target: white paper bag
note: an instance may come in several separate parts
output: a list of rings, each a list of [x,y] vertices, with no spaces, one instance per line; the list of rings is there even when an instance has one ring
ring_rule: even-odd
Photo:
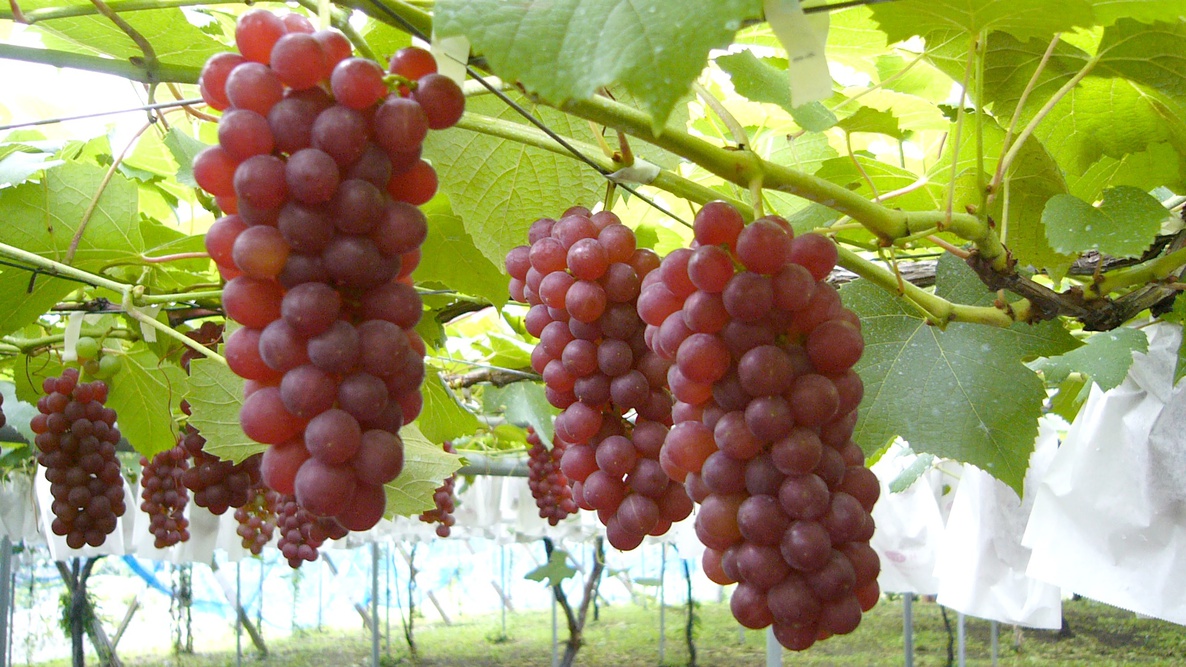
[[[898,493],[890,493],[889,484],[918,457],[906,446],[898,441],[871,468],[881,483],[881,494],[871,514],[877,527],[870,543],[880,558],[881,566],[878,582],[883,592],[931,595],[937,593],[939,581],[934,575],[935,557],[939,540],[943,534],[944,522],[939,500],[943,495],[943,486],[947,477],[934,470],[924,474],[908,488]]]
[[[1105,393],[1094,387],[1037,490],[1034,508],[1022,543],[1033,549],[1027,574],[1082,595],[1144,614],[1186,625],[1186,513],[1177,493],[1169,490],[1178,471],[1166,470],[1167,459],[1181,461],[1184,437],[1182,428],[1168,429],[1182,412],[1183,391],[1173,392],[1172,382],[1181,330],[1177,325],[1158,323],[1144,329],[1150,339],[1148,354],[1137,354],[1128,376],[1121,385]],[[1151,445],[1151,432],[1159,425],[1157,451]]]
[[[977,467],[965,464],[937,556],[935,574],[939,581],[937,603],[968,615],[1036,628],[1057,629],[1061,627],[1061,590],[1057,587],[1031,578],[1025,574],[1031,551],[1020,543],[1033,503],[1033,489],[1044,474],[1058,447],[1056,428],[1052,422],[1044,419],[1040,423],[1039,432],[1024,482],[1025,500],[1020,499],[1014,490]]]

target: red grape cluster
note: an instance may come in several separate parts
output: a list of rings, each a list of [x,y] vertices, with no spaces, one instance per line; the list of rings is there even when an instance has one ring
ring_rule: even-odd
[[[240,17],[235,31],[239,52],[212,56],[200,74],[203,99],[220,111],[219,143],[194,159],[195,180],[229,213],[209,230],[205,244],[224,278],[223,305],[228,316],[244,326],[229,336],[225,351],[230,368],[248,381],[240,417],[245,434],[270,446],[262,468],[270,488],[296,497],[301,506],[318,516],[334,517],[351,531],[374,526],[386,509],[383,487],[400,473],[404,460],[398,430],[421,412],[424,344],[414,329],[423,308],[410,277],[427,234],[427,220],[417,206],[430,200],[438,187],[435,172],[419,155],[428,130],[450,127],[461,117],[465,101],[459,86],[439,73],[429,52],[411,47],[395,53],[388,72],[372,61],[351,57],[350,44],[340,32],[314,29],[303,17],[253,10]]]
[[[539,516],[554,526],[568,516],[577,512],[578,508],[573,498],[569,481],[561,469],[561,460],[566,449],[565,443],[558,439],[554,440],[552,449],[546,448],[538,435],[532,427],[527,427],[527,441],[530,445],[528,467],[529,471],[528,486],[539,510]]]
[[[253,489],[253,497],[248,503],[236,509],[235,518],[239,525],[236,532],[241,539],[242,546],[255,555],[259,555],[266,544],[272,540],[277,520],[277,511],[282,501],[281,495],[262,486]]]
[[[437,523],[435,531],[439,537],[446,538],[451,535],[451,527],[456,523],[453,514],[455,510],[455,488],[456,474],[453,474],[442,483],[435,491],[433,497],[435,508],[419,515],[419,521],[429,524]],[[443,442],[443,451],[455,455],[456,451],[451,442]]]
[[[282,495],[277,506],[276,525],[281,531],[277,546],[292,569],[299,568],[302,562],[316,560],[320,546],[328,539],[340,539],[349,532],[331,517],[317,517],[300,506],[295,497],[288,495]]]
[[[192,460],[192,464],[181,473],[182,484],[192,493],[195,504],[208,510],[215,515],[221,515],[231,508],[241,507],[249,501],[254,481],[259,478],[260,455],[252,456],[238,464],[219,458],[205,451],[206,440],[195,427],[186,424],[180,445]]]
[[[124,491],[120,465],[114,453],[121,436],[115,427],[116,411],[104,406],[109,391],[105,382],[79,383],[79,371],[69,367],[57,378],[45,378],[42,387],[45,394],[37,402],[38,414],[31,419],[30,428],[36,434],[37,462],[46,469],[45,474],[53,500],[51,511],[56,516],[50,527],[54,534],[65,537],[67,545],[73,549],[101,545],[117,526],[117,518],[125,513]]]
[[[583,207],[573,207],[558,220],[540,219],[529,230],[530,245],[513,248],[505,259],[512,298],[531,304],[524,324],[530,334],[540,339],[532,354],[533,369],[542,374],[549,403],[563,410],[556,420],[556,439],[568,444],[562,460],[563,473],[573,482],[572,497],[581,508],[597,511],[612,545],[624,551],[637,547],[647,534],[660,535],[692,511],[681,484],[669,482],[657,460],[671,417],[671,398],[665,388],[669,362],[646,348],[644,325],[635,308],[644,279],[660,266],[659,258],[651,250],[637,249],[635,235],[612,211],[593,214]],[[633,424],[624,417],[633,410]]]
[[[701,505],[694,527],[706,549],[703,562],[709,577],[721,584],[740,582],[731,599],[732,612],[744,626],[755,629],[773,625],[775,636],[784,647],[801,651],[824,637],[851,632],[878,597],[879,560],[868,544],[874,528],[869,513],[880,492],[877,480],[864,466],[864,454],[851,439],[864,386],[851,369],[863,352],[860,321],[841,304],[837,291],[824,280],[836,263],[837,251],[831,240],[813,233],[795,238],[784,219],[764,217],[745,227],[738,211],[721,201],[705,205],[694,220],[695,247],[672,252],[643,287],[638,303],[650,348],[674,363],[668,373],[676,422],[662,447],[661,461],[669,476],[684,480],[690,496]]]
[[[155,455],[152,459],[141,457],[141,510],[149,516],[149,532],[154,535],[154,546],[158,549],[163,549],[189,540],[188,521],[183,514],[188,501],[188,493],[182,482],[183,473],[189,468],[188,461],[189,453],[184,446],[179,445]]]
[[[6,425],[7,421],[4,413],[2,408],[3,402],[3,395],[0,395],[0,428]]]
[[[209,321],[205,321],[197,328],[186,332],[187,337],[204,346],[214,349],[222,340],[224,329],[222,324]],[[183,369],[189,372],[189,363],[192,359],[202,356],[200,352],[188,346],[184,346],[181,351],[179,362]]]

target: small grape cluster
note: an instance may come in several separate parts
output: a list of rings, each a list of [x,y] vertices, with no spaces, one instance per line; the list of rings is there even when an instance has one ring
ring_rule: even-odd
[[[446,538],[450,536],[452,526],[456,524],[453,514],[455,510],[455,490],[456,474],[452,474],[434,491],[433,498],[436,507],[419,515],[419,521],[428,524],[437,523],[435,531],[439,537]],[[443,451],[455,455],[456,451],[451,442],[443,442]]]
[[[6,415],[4,414],[2,406],[3,406],[3,396],[4,395],[0,394],[0,428],[6,425],[7,421]]]
[[[611,544],[622,551],[637,547],[646,535],[662,535],[673,522],[686,518],[693,508],[680,484],[669,482],[657,460],[671,417],[671,398],[664,386],[670,362],[646,348],[644,324],[635,308],[642,284],[661,264],[657,254],[637,247],[635,235],[612,211],[593,213],[582,207],[573,207],[556,220],[546,218],[536,221],[529,230],[530,245],[513,248],[505,259],[511,297],[531,305],[524,322],[528,332],[539,339],[531,358],[533,368],[543,376],[548,402],[562,410],[555,423],[556,439],[568,445],[561,461],[563,472],[572,482],[572,497],[580,508],[597,511]],[[630,411],[636,415],[632,422],[625,418]]]
[[[364,530],[376,524],[386,509],[384,486],[402,471],[403,452],[398,430],[421,412],[425,345],[414,329],[423,308],[410,277],[427,234],[427,219],[418,208],[437,191],[436,173],[419,155],[428,130],[451,127],[463,113],[464,97],[458,84],[438,73],[430,53],[412,46],[394,54],[388,72],[372,61],[351,56],[350,43],[336,30],[315,31],[304,17],[253,10],[241,16],[234,31],[239,52],[212,56],[202,71],[199,84],[205,101],[220,111],[219,144],[196,156],[194,177],[228,215],[216,222],[206,236],[207,249],[226,280],[222,302],[228,317],[244,325],[229,336],[225,351],[230,368],[248,381],[240,417],[246,435],[270,447],[262,468],[266,483],[281,493],[294,494],[301,506],[319,516],[333,517],[350,530]]]
[[[259,477],[261,455],[252,456],[238,464],[219,458],[205,451],[206,440],[196,428],[188,423],[184,428],[180,445],[192,460],[192,464],[181,473],[182,484],[193,494],[194,503],[209,510],[212,514],[222,515],[230,508],[238,508],[250,501],[253,484]]]
[[[158,549],[163,549],[188,540],[190,535],[188,530],[189,522],[184,513],[189,497],[182,480],[183,474],[188,468],[189,453],[184,446],[180,445],[159,453],[150,458],[141,456],[141,509],[149,518],[149,531],[154,537],[154,546]]]
[[[270,542],[274,534],[277,520],[277,511],[282,501],[281,495],[263,486],[253,488],[254,494],[250,501],[237,509],[234,515],[238,524],[237,533],[241,539],[241,545],[255,555],[259,555],[266,544]]]
[[[694,220],[695,247],[672,252],[644,284],[638,303],[650,348],[674,362],[668,373],[668,384],[677,401],[673,409],[675,423],[662,446],[660,460],[668,475],[685,481],[690,497],[701,505],[694,526],[706,549],[703,562],[709,577],[721,584],[740,582],[731,599],[732,614],[746,627],[757,629],[772,625],[779,643],[799,651],[828,636],[851,632],[878,598],[879,560],[868,544],[874,528],[870,512],[879,494],[879,482],[864,466],[864,454],[851,439],[864,386],[852,368],[864,351],[859,318],[842,306],[837,290],[824,281],[837,260],[837,250],[829,239],[814,233],[795,237],[786,221],[773,215],[745,225],[737,210],[721,201],[704,206]]]
[[[217,322],[205,321],[197,328],[186,332],[187,337],[204,346],[213,349],[222,341],[224,326]],[[188,346],[183,346],[178,362],[184,370],[189,371],[189,363],[192,359],[202,356],[200,352]]]
[[[37,402],[38,414],[31,419],[30,428],[36,434],[37,462],[46,469],[45,475],[53,498],[51,510],[55,517],[50,528],[54,534],[65,537],[67,545],[73,549],[101,545],[117,526],[117,519],[126,511],[120,463],[114,454],[121,435],[115,426],[116,412],[104,406],[109,391],[105,382],[79,383],[79,371],[67,367],[59,378],[46,378],[41,386],[45,394]]]
[[[318,517],[301,507],[293,495],[281,495],[277,504],[276,525],[280,532],[277,546],[292,569],[298,569],[303,562],[310,562],[318,558],[318,550],[326,540],[343,538],[349,532],[332,518]]]
[[[531,446],[528,452],[528,486],[539,510],[540,518],[546,519],[550,525],[554,526],[568,516],[577,513],[578,507],[573,499],[569,481],[561,469],[561,461],[567,446],[563,441],[556,438],[550,451],[544,444],[534,429],[530,425],[527,429],[527,442]]]

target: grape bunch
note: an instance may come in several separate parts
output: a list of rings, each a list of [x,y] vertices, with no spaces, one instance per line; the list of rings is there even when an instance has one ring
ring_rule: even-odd
[[[527,441],[531,446],[528,453],[528,467],[529,471],[528,486],[539,510],[540,518],[546,519],[550,525],[554,526],[568,516],[577,512],[578,508],[572,497],[569,481],[561,469],[561,461],[567,445],[560,440],[554,440],[552,449],[546,448],[536,431],[530,425],[527,429]]]
[[[694,529],[706,548],[703,565],[710,578],[721,584],[739,582],[731,598],[732,614],[747,628],[772,626],[779,643],[799,651],[828,636],[851,632],[878,597],[879,560],[868,544],[874,527],[869,513],[880,492],[877,480],[863,465],[865,456],[851,439],[864,386],[852,368],[864,351],[860,322],[841,302],[837,290],[824,281],[837,259],[837,250],[829,239],[812,233],[795,238],[785,220],[772,216],[744,225],[741,215],[727,203],[713,202],[703,207],[694,220],[695,246],[671,252],[645,282],[637,305],[651,350],[674,362],[668,372],[668,384],[677,402],[673,408],[674,424],[661,448],[660,461],[670,477],[684,481],[691,498],[700,504]]]
[[[398,430],[421,412],[425,345],[414,329],[423,308],[410,276],[419,261],[428,221],[418,208],[436,193],[437,174],[419,155],[428,130],[451,127],[463,113],[464,97],[458,84],[438,73],[430,53],[412,46],[394,54],[387,72],[375,62],[352,56],[347,38],[333,30],[315,31],[305,18],[253,9],[240,17],[234,33],[239,52],[214,55],[206,64],[199,79],[203,98],[221,114],[217,144],[195,158],[194,177],[228,215],[215,222],[206,237],[207,249],[226,280],[222,301],[227,316],[243,325],[227,338],[225,351],[230,368],[248,381],[240,420],[247,436],[271,446],[262,466],[265,480],[272,489],[295,496],[300,505],[317,516],[334,517],[351,531],[373,527],[386,510],[384,486],[400,473],[404,459]]]
[[[693,508],[680,484],[671,482],[664,474],[657,458],[672,415],[671,398],[665,387],[669,362],[647,348],[644,325],[635,307],[643,281],[659,267],[660,260],[652,251],[637,248],[634,233],[611,212],[590,213],[588,209],[574,206],[557,219],[538,219],[529,230],[529,245],[510,250],[506,260],[511,297],[531,305],[524,322],[528,333],[540,339],[532,354],[532,367],[543,376],[548,402],[562,410],[555,423],[556,440],[567,445],[561,461],[562,473],[571,480],[573,500],[583,509],[596,510],[612,545],[624,551],[637,547],[647,534],[662,535],[674,521],[685,519]]]
[[[0,394],[0,429],[7,424],[7,420],[2,408],[4,399],[2,394]]]
[[[222,324],[209,321],[205,321],[197,328],[186,332],[187,337],[204,346],[214,349],[222,340],[224,329]],[[204,355],[189,346],[183,346],[179,358],[179,363],[185,371],[189,372],[189,362],[193,359]]]
[[[31,419],[30,428],[36,434],[37,462],[46,469],[45,475],[53,498],[51,510],[55,517],[50,528],[54,534],[65,537],[69,548],[80,549],[85,545],[98,546],[116,529],[118,518],[126,512],[120,463],[114,454],[121,435],[115,427],[116,411],[104,406],[109,391],[105,382],[79,383],[79,371],[67,367],[59,378],[46,378],[42,386],[44,394],[37,402],[38,414]]]
[[[188,522],[183,513],[188,502],[188,493],[182,481],[183,474],[188,468],[189,453],[184,446],[180,445],[159,453],[151,458],[141,456],[141,510],[149,516],[149,531],[154,537],[154,546],[158,549],[163,549],[189,540]]]
[[[298,569],[303,562],[316,560],[320,546],[330,539],[341,539],[349,531],[331,517],[317,517],[300,506],[295,497],[290,495],[280,495],[276,513],[276,526],[280,532],[277,546],[292,569]]]
[[[194,426],[187,424],[181,438],[181,446],[192,460],[192,464],[180,474],[185,488],[192,492],[195,504],[209,510],[212,514],[222,515],[230,508],[239,508],[249,502],[253,485],[260,475],[260,455],[255,455],[237,464],[219,458],[205,451],[206,440]]]
[[[242,546],[255,555],[259,555],[266,544],[272,540],[277,521],[277,511],[282,501],[281,495],[263,486],[253,487],[253,496],[249,502],[236,509],[234,516],[239,525],[236,531],[240,538]]]
[[[437,523],[435,531],[439,537],[446,538],[450,536],[452,526],[456,524],[453,514],[455,510],[455,491],[456,473],[445,480],[435,491],[433,497],[435,508],[419,515],[419,521],[429,524]],[[456,451],[451,442],[443,442],[443,451],[455,455]]]

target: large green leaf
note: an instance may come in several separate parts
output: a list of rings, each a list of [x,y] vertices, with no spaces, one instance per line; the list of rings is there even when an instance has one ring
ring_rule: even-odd
[[[1159,187],[1178,183],[1181,172],[1181,157],[1168,143],[1150,144],[1149,150],[1128,154],[1119,159],[1104,155],[1078,177],[1068,178],[1068,187],[1073,195],[1087,201],[1096,201],[1107,187],[1131,186],[1147,192]]]
[[[400,432],[404,448],[404,466],[400,475],[392,482],[385,486],[387,500],[386,515],[413,516],[435,507],[432,497],[437,488],[461,466],[460,456],[444,452],[441,446],[428,441],[412,423],[403,427]]]
[[[475,416],[458,403],[457,399],[444,385],[438,374],[430,372],[425,379],[421,389],[423,400],[423,408],[415,423],[422,434],[432,442],[439,443],[472,434],[480,428],[481,424]]]
[[[736,92],[753,101],[776,104],[788,111],[801,127],[810,132],[820,132],[836,124],[836,116],[820,103],[816,102],[795,107],[792,103],[785,62],[782,68],[776,68],[765,60],[757,58],[749,50],[737,53],[719,56],[714,61],[720,68],[729,73]]]
[[[557,411],[548,403],[542,387],[538,383],[525,381],[510,384],[502,388],[489,387],[485,391],[483,397],[484,408],[490,412],[502,412],[509,422],[522,426],[531,426],[546,445],[551,446],[553,430],[552,420]]]
[[[1186,17],[1186,1],[1182,0],[1091,0],[1097,23],[1106,26],[1124,18],[1128,18],[1144,22],[1170,21]]]
[[[1044,0],[1040,2],[1030,2],[1026,0],[902,0],[897,2],[872,7],[873,16],[891,43],[904,40],[916,35],[927,37],[933,33],[957,30],[972,35],[996,31],[1006,32],[1022,40],[1033,39],[1048,39],[1056,33],[1093,25],[1093,13],[1088,0]]]
[[[1096,333],[1089,338],[1084,346],[1061,355],[1041,360],[1035,364],[1035,368],[1043,372],[1048,383],[1064,383],[1071,372],[1079,372],[1090,377],[1105,391],[1115,388],[1123,381],[1133,362],[1133,354],[1148,352],[1148,339],[1144,332],[1138,329],[1122,327],[1111,331]]]
[[[188,422],[200,431],[206,442],[204,450],[222,459],[238,463],[251,456],[265,451],[266,446],[253,441],[243,432],[239,420],[239,412],[243,402],[243,390],[244,380],[233,373],[226,365],[210,359],[200,358],[191,360],[186,396],[192,412]]]
[[[36,276],[28,271],[7,267],[0,271],[0,335],[7,335],[35,321],[61,299],[80,285],[64,280],[57,280],[42,276]]]
[[[633,93],[661,129],[673,107],[703,69],[710,49],[727,46],[744,20],[761,16],[759,0],[720,0],[698,4],[693,10],[683,3],[660,0],[555,0],[544,3],[510,3],[499,0],[440,0],[434,8],[434,28],[439,36],[465,35],[501,77],[522,82],[530,90],[553,102],[592,97],[601,88],[616,83]]]
[[[495,267],[502,267],[508,250],[527,242],[527,229],[539,217],[554,217],[575,204],[591,206],[601,199],[605,181],[592,169],[570,158],[520,143],[456,128],[430,134],[423,151],[438,172],[442,190],[449,198],[455,214],[459,215],[474,244]],[[544,107],[527,105],[529,109],[559,134],[590,142],[594,140],[587,123]],[[522,122],[522,118],[497,98],[486,96],[470,99],[466,105],[470,111],[499,117],[512,122]]]
[[[464,294],[483,297],[500,308],[508,299],[507,278],[498,265],[493,264],[476,246],[473,239],[463,226],[461,218],[453,214],[445,198],[437,197],[424,207],[428,220],[428,235],[421,249],[422,260],[416,271],[416,280],[425,282],[435,281]]]
[[[887,292],[862,280],[842,288],[843,301],[861,316],[866,343],[865,352],[856,369],[865,382],[865,396],[854,438],[869,452],[880,447],[895,435],[905,438],[914,450],[975,464],[1019,491],[1037,432],[1037,422],[1046,394],[1041,379],[1021,363],[1023,358],[1061,353],[1067,349],[1065,331],[1050,329],[1001,329],[979,325],[954,323],[942,331],[919,318],[913,308]],[[975,275],[957,262],[943,265],[938,280],[946,296],[958,296],[975,291]],[[979,293],[988,292],[981,284]]]
[[[1048,201],[1042,215],[1048,240],[1056,251],[1066,253],[1079,253],[1094,249],[1116,257],[1138,257],[1152,244],[1163,222],[1170,214],[1157,199],[1141,190],[1128,185],[1105,190],[1098,208],[1072,195],[1057,195]]]
[[[124,356],[122,369],[109,381],[110,388],[107,406],[117,411],[118,425],[124,436],[137,451],[148,457],[177,445],[177,427],[174,418],[186,389],[186,378],[181,368],[169,362],[163,361],[139,343]]]

